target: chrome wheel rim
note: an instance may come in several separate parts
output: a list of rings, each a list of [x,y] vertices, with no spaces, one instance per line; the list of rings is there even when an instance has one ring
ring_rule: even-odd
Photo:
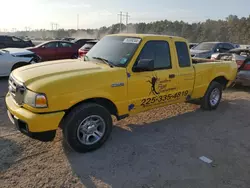
[[[210,102],[211,106],[213,106],[217,105],[220,99],[220,90],[218,88],[214,88],[216,89],[213,89],[210,95]]]
[[[97,143],[103,136],[105,132],[106,126],[105,122],[102,117],[101,117],[97,115],[93,115],[86,117],[79,125],[77,131],[77,137],[80,142],[85,145],[91,145]]]

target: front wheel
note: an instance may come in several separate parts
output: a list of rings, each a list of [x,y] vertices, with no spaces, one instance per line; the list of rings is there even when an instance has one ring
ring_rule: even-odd
[[[220,83],[213,81],[210,85],[205,95],[202,100],[201,104],[201,108],[205,110],[213,110],[217,109],[218,106],[221,100],[223,87]]]
[[[97,149],[102,146],[109,136],[112,130],[112,119],[110,113],[103,107],[97,104],[91,103],[83,104],[75,108],[68,114],[63,122],[62,126],[65,139],[69,146],[74,150],[81,153],[92,151]]]

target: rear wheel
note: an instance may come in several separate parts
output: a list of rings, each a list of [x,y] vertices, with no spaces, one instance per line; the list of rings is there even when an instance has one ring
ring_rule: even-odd
[[[75,108],[67,115],[62,124],[62,127],[65,139],[68,145],[74,150],[81,153],[92,151],[97,149],[102,146],[109,136],[112,130],[112,119],[110,113],[103,107],[97,104],[91,103],[83,104]]]
[[[201,102],[201,108],[205,110],[213,110],[217,109],[218,106],[221,100],[223,87],[220,83],[213,81],[210,85],[206,93]]]

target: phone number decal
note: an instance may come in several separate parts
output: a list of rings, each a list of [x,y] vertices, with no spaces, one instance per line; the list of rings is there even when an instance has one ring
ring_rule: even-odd
[[[145,106],[157,104],[166,102],[167,101],[173,100],[177,100],[181,97],[186,97],[188,94],[188,90],[185,91],[172,94],[162,95],[164,96],[159,96],[143,99],[142,98],[141,105],[141,106],[145,107]]]

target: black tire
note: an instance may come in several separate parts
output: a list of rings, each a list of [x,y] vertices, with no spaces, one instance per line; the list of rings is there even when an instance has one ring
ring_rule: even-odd
[[[213,110],[217,109],[218,106],[221,100],[223,87],[220,83],[213,81],[209,86],[204,96],[201,101],[201,108],[205,110]],[[210,99],[210,97],[213,91],[215,91],[216,90],[220,93],[218,94],[219,98],[217,102],[213,104],[212,103]]]
[[[29,63],[17,63],[15,64],[14,64],[11,70],[12,71],[23,66],[29,65]]]
[[[70,112],[65,118],[62,123],[62,127],[65,140],[69,147],[77,152],[82,153],[83,153],[95,150],[102,146],[106,140],[107,140],[111,133],[113,124],[111,115],[108,110],[102,106],[94,103],[87,103],[78,106],[72,109]],[[77,132],[80,125],[82,121],[91,115],[95,115],[99,116],[104,120],[105,124],[105,130],[103,135],[98,142],[95,143],[91,145],[83,144],[78,138]]]
[[[74,54],[74,56],[73,54],[71,58],[73,59],[77,59],[78,58],[78,54]]]

